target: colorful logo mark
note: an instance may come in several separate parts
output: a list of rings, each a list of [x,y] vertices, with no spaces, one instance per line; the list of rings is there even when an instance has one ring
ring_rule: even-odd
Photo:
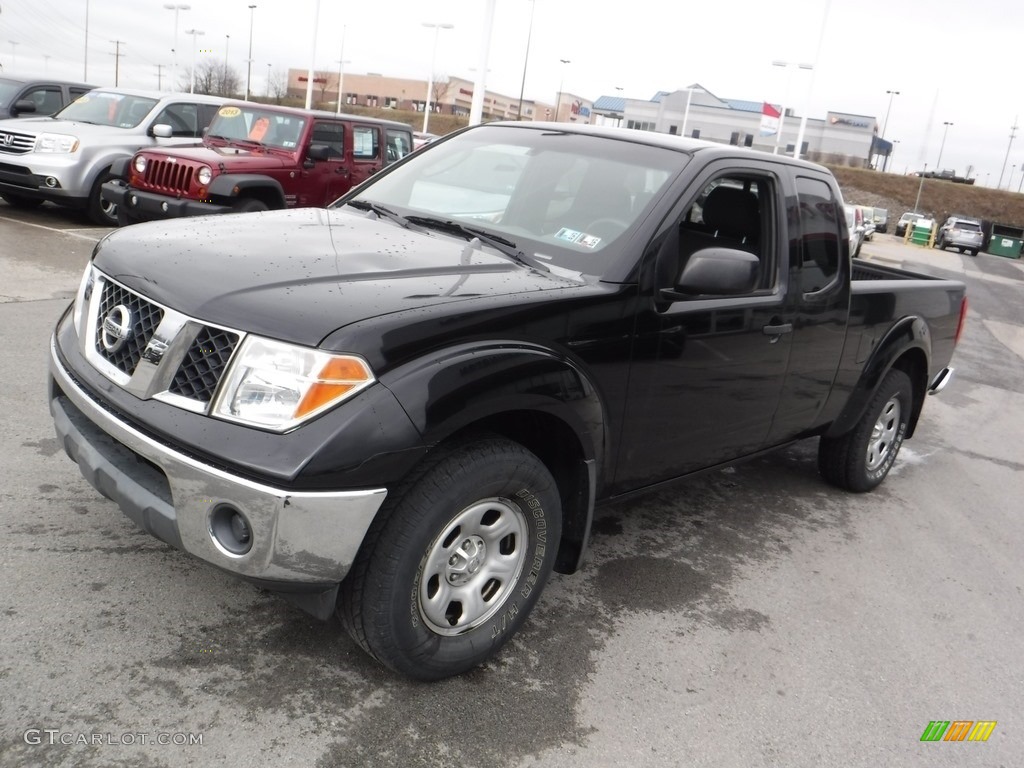
[[[940,741],[988,741],[998,721],[930,721],[919,741],[935,742]]]

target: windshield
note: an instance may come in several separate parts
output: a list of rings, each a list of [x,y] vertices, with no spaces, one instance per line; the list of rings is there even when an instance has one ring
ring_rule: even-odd
[[[257,143],[265,146],[293,150],[297,147],[305,125],[305,119],[291,114],[274,112],[256,107],[228,105],[219,109],[207,132],[209,138],[246,143]]]
[[[77,99],[55,114],[54,119],[74,121],[128,129],[137,127],[153,109],[158,102],[155,98],[129,95],[99,90],[94,90]]]
[[[681,152],[598,136],[505,126],[483,126],[434,145],[429,152],[415,153],[395,170],[366,184],[352,200],[376,203],[417,221],[427,217],[459,223],[504,238],[536,260],[584,274],[601,276],[620,258],[629,234],[671,179],[682,169],[690,156]]]

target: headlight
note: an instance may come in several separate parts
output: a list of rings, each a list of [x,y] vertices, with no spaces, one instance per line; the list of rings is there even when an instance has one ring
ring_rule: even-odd
[[[363,359],[352,355],[338,355],[258,337],[250,336],[243,343],[231,364],[213,410],[213,416],[277,431],[287,430],[349,398],[375,381],[372,371]]]
[[[35,149],[36,152],[47,153],[72,153],[76,151],[79,145],[79,140],[73,136],[60,134],[42,133],[37,139]]]
[[[137,155],[134,159],[133,163],[134,169],[139,175],[144,174],[147,166],[147,161],[145,157],[141,155]]]
[[[75,300],[73,310],[73,320],[76,333],[80,338],[83,332],[83,320],[90,301],[94,282],[94,276],[91,263],[88,263],[84,272]]]
[[[208,185],[212,179],[212,169],[206,166],[202,166],[197,173],[197,178],[200,184],[204,186]]]

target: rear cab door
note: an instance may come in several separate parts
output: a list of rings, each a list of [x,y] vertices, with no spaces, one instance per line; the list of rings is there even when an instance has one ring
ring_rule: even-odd
[[[349,160],[350,176],[350,186],[355,186],[368,178],[383,167],[385,148],[381,127],[377,125],[352,122],[351,127],[347,156]]]
[[[655,241],[656,256],[647,255],[645,269],[651,276],[649,303],[638,310],[627,402],[615,482],[618,492],[649,485],[758,451],[765,444],[781,395],[793,339],[792,308],[788,291],[787,189],[791,181],[786,165],[744,158],[712,161],[684,188]],[[713,257],[723,247],[756,256],[756,283],[737,295],[683,294],[673,292],[687,264],[697,252]]]

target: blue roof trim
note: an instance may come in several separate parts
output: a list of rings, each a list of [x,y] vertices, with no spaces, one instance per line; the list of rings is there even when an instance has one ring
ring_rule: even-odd
[[[615,112],[624,112],[626,105],[626,99],[622,97],[606,96],[600,96],[593,104],[593,109],[600,110],[605,110]]]
[[[727,104],[729,108],[741,111],[761,113],[763,108],[763,102],[758,102],[746,100],[730,99],[722,99],[723,102]]]

